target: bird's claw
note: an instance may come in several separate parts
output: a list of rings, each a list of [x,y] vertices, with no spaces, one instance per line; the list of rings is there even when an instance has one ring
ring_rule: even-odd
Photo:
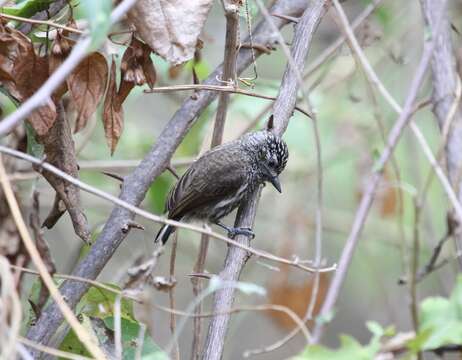
[[[233,228],[229,229],[228,233],[228,237],[232,239],[233,239],[238,235],[243,235],[249,237],[251,239],[255,238],[255,235],[251,228],[244,227],[242,228]]]

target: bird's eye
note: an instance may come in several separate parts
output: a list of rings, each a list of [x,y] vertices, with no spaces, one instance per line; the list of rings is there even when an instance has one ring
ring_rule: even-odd
[[[274,168],[278,165],[277,164],[274,160],[270,160],[268,164],[270,166],[268,167]]]

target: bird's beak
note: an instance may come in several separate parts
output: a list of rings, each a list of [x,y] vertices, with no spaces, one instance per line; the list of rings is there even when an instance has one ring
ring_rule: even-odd
[[[276,189],[279,193],[282,193],[281,185],[279,180],[278,176],[272,176],[269,181],[271,182],[271,183]]]

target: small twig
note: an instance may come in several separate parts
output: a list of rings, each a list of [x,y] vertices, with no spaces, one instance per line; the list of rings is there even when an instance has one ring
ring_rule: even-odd
[[[148,93],[162,93],[179,91],[198,90],[205,90],[225,92],[238,94],[269,100],[276,100],[277,98],[275,97],[259,94],[231,86],[199,84],[190,84],[188,85],[177,85],[161,87],[157,87],[152,89],[148,89],[143,92]],[[308,111],[301,108],[295,105],[295,110],[301,113],[310,118],[313,118],[313,114]]]
[[[170,279],[168,280],[172,283],[176,283],[175,276],[175,268],[176,258],[178,233],[176,231],[172,239],[170,260],[169,273]],[[175,340],[170,355],[172,359],[179,360],[180,358],[180,354],[178,341]],[[168,289],[169,299],[169,305],[171,309],[175,308],[175,297],[174,290],[175,292],[174,285]],[[170,313],[170,327],[171,335],[174,336],[176,329],[176,321],[175,314]]]
[[[202,337],[202,323],[200,317],[195,317],[193,320],[193,339],[192,344],[191,359],[200,359],[200,348]],[[205,262],[207,254],[209,239],[208,235],[202,235],[199,250],[198,256],[193,270],[195,274],[203,272],[205,267]],[[193,288],[193,294],[196,298],[203,290],[202,282],[200,280],[199,276],[192,276],[191,281]],[[202,302],[195,307],[194,312],[196,315],[200,315],[202,312]]]
[[[4,18],[6,19],[19,21],[27,23],[35,24],[44,25],[60,29],[66,30],[66,31],[78,34],[85,34],[85,32],[75,28],[56,23],[52,21],[38,20],[11,15],[0,13],[0,18]]]
[[[99,359],[105,359],[106,357],[99,347],[95,345],[87,331],[79,322],[67,304],[63,299],[60,293],[47,270],[46,266],[30,236],[14,195],[3,165],[2,157],[0,154],[0,179],[10,210],[22,239],[32,261],[37,268],[43,281],[47,287],[52,297],[58,305],[63,315],[82,343],[93,356]]]
[[[81,189],[120,206],[132,212],[145,218],[159,223],[173,225],[177,227],[191,230],[224,241],[229,244],[233,245],[257,256],[270,260],[284,263],[309,272],[328,272],[336,270],[336,266],[327,267],[316,269],[306,266],[297,261],[287,259],[259,250],[250,247],[204,228],[186,223],[166,219],[139,208],[123,200],[103,191],[89,185],[71,176],[57,168],[30,155],[17,151],[8,148],[0,145],[0,152],[20,158],[40,166],[67,181],[77,186]]]
[[[409,291],[411,300],[410,305],[411,317],[414,330],[415,333],[418,333],[419,329],[418,299],[417,296],[417,273],[419,265],[420,239],[419,226],[421,209],[419,204],[417,203],[417,199],[414,198],[414,221],[413,238],[411,264],[409,271],[410,275]],[[420,350],[417,354],[418,360],[422,360],[422,353]]]

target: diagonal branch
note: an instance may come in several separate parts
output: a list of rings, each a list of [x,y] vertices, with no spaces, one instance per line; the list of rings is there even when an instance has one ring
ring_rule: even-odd
[[[132,204],[137,205],[142,201],[152,181],[165,170],[174,152],[192,125],[205,108],[215,99],[217,94],[212,91],[198,91],[193,98],[188,98],[168,123],[149,152],[132,174],[126,177],[122,187],[120,199]],[[117,206],[112,212],[99,237],[87,256],[81,261],[73,271],[73,275],[95,279],[109,260],[127,234],[122,229],[124,224],[133,219],[134,215],[128,210]],[[32,340],[46,344],[62,322],[62,317],[55,305],[51,305],[45,309],[35,325],[29,330],[28,337]],[[75,306],[88,288],[88,284],[78,284],[66,282],[62,286],[61,290],[71,306]],[[279,0],[273,7],[273,11],[284,14],[297,15],[301,13],[306,6],[306,1],[298,0]],[[254,31],[254,40],[259,43],[272,45],[273,39],[273,32],[267,24],[263,22]],[[241,73],[252,61],[251,51],[245,49],[240,50],[236,64],[236,73]],[[210,75],[204,84],[217,85],[216,76],[222,72],[220,67]],[[286,21],[276,19],[276,23],[280,27],[286,24]]]
[[[354,222],[339,261],[339,265],[327,293],[326,298],[319,315],[321,317],[326,316],[332,312],[337,300],[349,267],[366,219],[373,202],[378,185],[382,177],[384,167],[390,159],[397,144],[401,137],[406,126],[410,124],[414,112],[415,102],[429,64],[435,42],[431,38],[425,40],[423,52],[422,56],[411,83],[406,100],[402,109],[386,90],[381,82],[375,77],[370,81],[391,99],[391,103],[396,104],[399,114],[398,118],[390,132],[387,140],[387,144],[375,166],[376,169],[372,174],[367,184],[356,213]],[[375,73],[370,65],[366,60],[348,24],[348,21],[338,0],[332,0],[341,20],[353,48],[366,71],[368,77]],[[315,326],[313,334],[313,338],[314,342],[318,342],[322,335],[325,324],[318,322]]]

